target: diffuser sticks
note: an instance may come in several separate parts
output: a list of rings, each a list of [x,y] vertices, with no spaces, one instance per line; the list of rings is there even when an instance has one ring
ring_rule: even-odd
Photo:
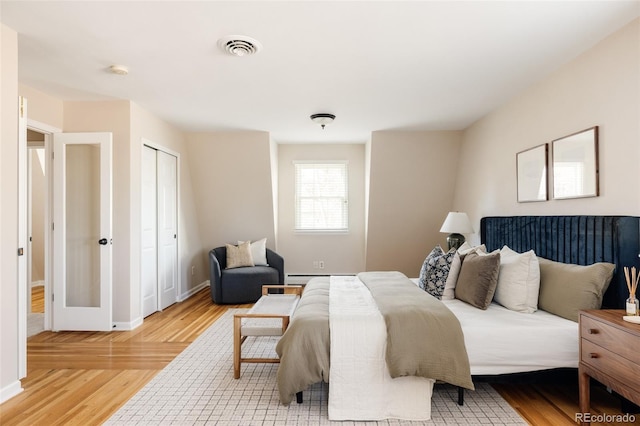
[[[638,285],[638,281],[640,280],[640,275],[634,266],[629,271],[629,267],[624,267],[624,270],[626,282],[629,292],[629,297],[626,302],[626,311],[627,315],[631,316],[635,316],[639,315],[639,303],[636,297],[636,293]]]

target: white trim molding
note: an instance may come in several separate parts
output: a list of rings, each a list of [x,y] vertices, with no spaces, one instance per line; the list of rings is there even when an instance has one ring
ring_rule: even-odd
[[[207,287],[210,287],[210,282],[211,281],[207,280],[192,288],[185,292],[180,294],[178,298],[179,300],[177,301],[181,302],[189,298],[201,290]]]
[[[21,385],[21,382],[18,380],[3,388],[0,391],[0,403],[3,403],[8,400],[12,398],[20,393],[24,390]]]

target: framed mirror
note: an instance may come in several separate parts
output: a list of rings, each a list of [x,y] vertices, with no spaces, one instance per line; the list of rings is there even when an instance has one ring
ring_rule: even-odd
[[[527,202],[544,201],[548,200],[548,181],[547,177],[548,151],[548,144],[545,144],[520,152],[516,154],[517,184],[517,202]]]
[[[553,199],[566,199],[599,196],[598,136],[598,125],[553,141],[552,146],[552,153]]]

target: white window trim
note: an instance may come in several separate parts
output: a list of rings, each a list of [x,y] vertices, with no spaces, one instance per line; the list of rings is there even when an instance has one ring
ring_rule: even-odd
[[[349,160],[293,160],[294,168],[294,232],[300,234],[348,234],[350,221],[349,214]],[[303,228],[297,228],[298,208],[298,196],[297,192],[298,188],[296,165],[300,164],[344,164],[346,169],[345,180],[345,192],[346,214],[346,219],[345,228],[327,228],[323,229]]]

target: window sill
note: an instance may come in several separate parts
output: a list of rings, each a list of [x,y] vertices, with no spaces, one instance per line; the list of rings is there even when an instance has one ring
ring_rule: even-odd
[[[294,234],[306,234],[315,235],[319,234],[328,235],[344,235],[349,234],[349,230],[315,230],[306,230],[294,229]]]

